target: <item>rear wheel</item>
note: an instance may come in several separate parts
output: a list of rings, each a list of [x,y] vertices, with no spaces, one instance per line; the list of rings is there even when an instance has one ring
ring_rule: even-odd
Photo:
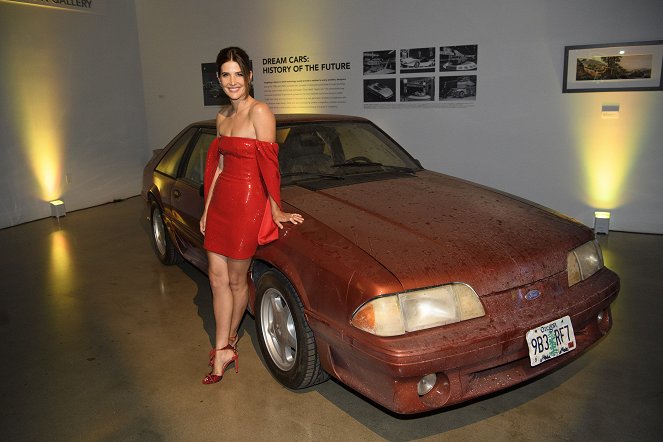
[[[261,352],[269,369],[276,379],[285,386],[292,389],[300,389],[312,386],[328,379],[327,373],[322,370],[313,333],[305,319],[303,305],[294,288],[280,272],[273,270],[268,270],[261,277],[258,283],[256,294],[256,328]]]
[[[151,224],[152,236],[151,236],[153,248],[157,256],[162,263],[166,265],[170,265],[175,264],[181,261],[181,256],[174,246],[168,233],[167,228],[163,220],[163,214],[158,204],[153,201],[151,205]]]

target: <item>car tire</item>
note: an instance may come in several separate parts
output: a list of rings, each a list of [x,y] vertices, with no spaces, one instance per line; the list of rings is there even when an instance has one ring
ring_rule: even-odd
[[[152,245],[155,252],[160,261],[166,265],[171,265],[179,263],[181,260],[181,256],[178,251],[174,246],[167,230],[167,228],[163,220],[163,215],[161,209],[157,203],[154,200],[151,204],[151,214],[150,218],[152,235],[151,234]]]
[[[255,323],[261,353],[271,373],[284,386],[291,389],[300,389],[312,386],[327,380],[329,376],[321,367],[314,336],[305,318],[303,305],[293,286],[280,272],[272,269],[265,272],[259,279],[256,291],[256,306]]]

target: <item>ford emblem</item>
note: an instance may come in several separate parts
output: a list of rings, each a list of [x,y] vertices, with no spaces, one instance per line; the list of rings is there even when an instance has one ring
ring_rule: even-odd
[[[537,290],[530,290],[525,296],[525,298],[529,301],[533,300],[537,298],[541,295],[541,292]]]

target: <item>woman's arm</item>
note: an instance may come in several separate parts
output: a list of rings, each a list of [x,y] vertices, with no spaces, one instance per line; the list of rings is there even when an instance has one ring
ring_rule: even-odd
[[[214,175],[206,195],[204,210],[200,220],[199,225],[200,230],[203,235],[205,234],[206,224],[206,220],[208,208],[212,197],[217,179],[223,168],[223,156],[220,156],[218,162],[217,167],[214,172]],[[223,114],[224,110],[222,108],[217,114],[216,119],[217,137],[221,136],[220,135],[219,129],[221,122],[226,118]],[[209,155],[207,161],[210,161]]]
[[[201,217],[199,225],[200,231],[205,236],[206,224],[206,220],[208,209],[215,187],[216,182],[222,170],[222,158],[221,158],[218,166],[215,172],[214,177],[210,186],[210,189],[206,198],[205,204],[204,211]]]
[[[265,103],[259,102],[251,108],[250,117],[256,133],[256,139],[260,141],[271,142],[275,142],[276,136],[276,121],[273,113]],[[282,211],[274,199],[270,194],[269,199],[272,218],[279,229],[283,228],[283,222],[291,222],[294,224],[302,223],[304,220],[300,214],[288,213]]]

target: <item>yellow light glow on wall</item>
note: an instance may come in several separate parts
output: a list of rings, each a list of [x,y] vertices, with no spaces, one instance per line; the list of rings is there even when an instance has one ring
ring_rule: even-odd
[[[67,84],[59,68],[62,64],[64,59],[57,46],[63,44],[57,39],[44,39],[43,45],[26,53],[20,38],[4,43],[8,57],[3,61],[9,84],[11,107],[16,113],[15,120],[19,129],[22,147],[35,178],[38,197],[46,201],[62,197],[63,132],[61,126],[63,112],[66,112],[66,102],[63,102],[61,92]],[[36,35],[48,35],[43,26]]]
[[[289,2],[267,2],[255,18],[256,23],[263,23],[263,33],[274,37],[260,42],[260,55],[265,57],[302,56],[310,57],[309,62],[300,64],[312,64],[327,63],[331,61],[346,61],[344,57],[342,60],[331,60],[329,54],[330,44],[325,37],[327,31],[320,28],[325,22],[329,27],[333,26],[336,32],[341,33],[334,17],[339,17],[339,11],[334,2]],[[293,103],[282,102],[276,113],[311,113],[312,104],[301,104],[301,100],[297,99]],[[302,71],[297,73],[291,72],[285,76],[272,78],[303,81],[320,78],[321,72]],[[263,79],[262,71],[263,67],[262,60],[255,57],[253,63],[254,74]],[[284,17],[284,11],[288,11],[286,20],[277,20],[273,17]],[[300,94],[304,91],[302,85],[294,93]],[[285,92],[281,91],[282,99]],[[263,100],[265,97],[256,97]],[[254,58],[254,54],[248,54]],[[287,3],[294,4],[286,6]],[[339,18],[343,23],[344,19]]]
[[[642,134],[649,128],[649,104],[646,96],[642,94],[638,96],[619,94],[618,98],[621,103],[618,118],[601,118],[601,107],[606,98],[606,94],[596,93],[594,97],[587,98],[589,94],[578,94],[573,103],[573,123],[579,156],[584,176],[584,200],[591,208],[614,209],[624,203],[624,188],[640,151]],[[615,95],[610,95],[612,101]]]
[[[266,35],[270,35],[274,37],[260,42],[260,49],[273,54],[273,57],[287,55],[308,55],[309,49],[314,48],[324,54],[328,44],[323,36],[327,34],[320,29],[321,24],[326,23],[338,30],[338,25],[335,19],[339,14],[337,7],[333,2],[291,2],[293,5],[286,6],[285,2],[267,2],[261,10],[253,12],[256,16],[255,23],[262,23]],[[303,49],[306,53],[283,54],[285,48],[293,48],[296,52]],[[275,19],[275,17],[283,17],[287,15],[286,19]],[[254,65],[254,70],[259,66]]]

